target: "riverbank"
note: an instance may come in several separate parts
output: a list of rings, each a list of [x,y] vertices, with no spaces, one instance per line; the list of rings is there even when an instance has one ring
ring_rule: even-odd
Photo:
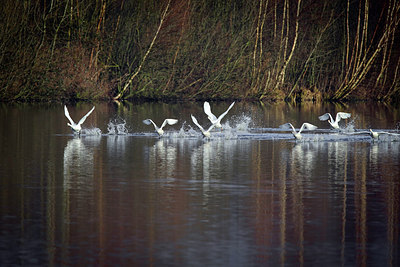
[[[189,100],[212,99],[239,99],[255,101],[314,100],[344,101],[354,99],[386,101],[398,101],[400,97],[400,49],[397,45],[399,34],[400,2],[387,0],[376,3],[288,0],[273,3],[252,1],[234,1],[226,4],[211,0],[199,1],[90,1],[50,3],[44,2],[25,2],[6,0],[0,9],[4,17],[0,24],[0,101],[82,101],[144,99],[182,99]]]

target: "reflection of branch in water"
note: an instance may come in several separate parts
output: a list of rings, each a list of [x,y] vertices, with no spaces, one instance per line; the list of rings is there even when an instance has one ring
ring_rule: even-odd
[[[376,142],[371,142],[368,153],[370,166],[367,169],[379,173],[374,177],[378,177],[384,181],[382,184],[394,185],[398,183],[398,174],[393,170],[393,166],[396,166],[400,160],[400,142],[394,142],[378,141]],[[385,210],[382,212],[387,214],[387,225],[383,225],[383,228],[386,228],[386,235],[388,242],[387,246],[388,248],[388,257],[392,259],[398,250],[399,214],[398,216],[399,204],[399,190],[397,186],[384,186],[384,196]]]
[[[290,162],[291,167],[290,175],[297,176],[295,175],[301,174],[304,179],[314,176],[312,174],[318,167],[321,162],[325,162],[327,167],[327,172],[332,173],[335,179],[341,179],[343,176],[344,165],[347,161],[349,146],[349,142],[307,142],[305,143],[296,143],[290,154],[283,153],[282,156],[285,161]],[[326,159],[319,158],[320,152],[327,155]]]
[[[391,158],[394,162],[399,156],[400,142],[381,142],[377,141],[379,142],[371,142],[369,152],[369,158],[372,163],[377,164],[379,161],[386,162],[386,159]]]
[[[69,140],[64,150],[64,160],[63,164],[64,168],[64,189],[73,188],[79,186],[88,186],[88,180],[81,178],[93,177],[93,152],[90,147],[99,145],[100,140],[101,136],[95,136],[91,137],[79,138],[74,138]]]

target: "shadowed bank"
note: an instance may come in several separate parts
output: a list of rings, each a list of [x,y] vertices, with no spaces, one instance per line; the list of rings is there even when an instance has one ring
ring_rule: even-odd
[[[400,1],[353,1],[271,0],[249,1],[188,1],[184,0],[142,1],[123,0],[73,1],[17,1],[5,0],[0,9],[1,18],[0,25],[0,100],[5,101],[49,101],[144,98],[149,99],[186,99],[317,100],[371,99],[389,101],[399,101],[399,74],[399,37]]]

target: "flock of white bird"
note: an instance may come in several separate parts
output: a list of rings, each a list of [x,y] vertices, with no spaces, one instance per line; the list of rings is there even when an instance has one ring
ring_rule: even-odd
[[[204,137],[210,138],[211,134],[211,130],[215,127],[222,128],[221,121],[226,115],[236,102],[232,103],[227,110],[218,117],[215,116],[211,111],[210,104],[206,101],[204,104],[204,111],[208,117],[211,123],[212,123],[210,127],[206,130],[199,124],[196,118],[192,114],[191,117],[193,122],[201,131]],[[86,115],[82,117],[78,123],[75,123],[70,116],[70,115],[66,106],[64,106],[64,112],[70,123],[66,123],[72,130],[74,134],[80,134],[82,129],[81,125],[83,124],[86,119],[93,111],[95,108],[94,106]],[[174,125],[179,121],[176,119],[165,119],[161,126],[159,128],[153,120],[149,119],[146,119],[142,121],[144,124],[149,125],[153,124],[155,130],[159,136],[163,136],[164,132],[163,128],[167,125]]]
[[[326,113],[318,117],[321,121],[325,121],[327,120],[330,125],[333,129],[340,129],[339,125],[339,121],[342,119],[347,119],[351,117],[351,113],[339,112],[336,115],[336,117],[335,121],[330,113]],[[301,132],[304,130],[314,130],[318,128],[318,127],[310,123],[306,122],[302,124],[302,125],[298,132],[297,133],[294,127],[291,123],[287,123],[280,126],[280,128],[291,128],[293,136],[298,140],[301,140],[302,138]]]
[[[209,102],[205,101],[203,107],[204,111],[211,123],[211,126],[207,130],[202,127],[198,122],[196,118],[191,114],[191,118],[193,122],[200,130],[203,136],[209,139],[211,135],[211,131],[214,127],[218,128],[222,128],[221,121],[227,114],[234,105],[236,103],[234,102],[230,105],[227,110],[218,117],[217,117],[211,112],[211,108]],[[343,119],[347,119],[351,117],[351,113],[339,112],[336,115],[335,121],[330,113],[326,113],[318,117],[320,121],[328,121],[332,129],[340,129],[339,122]],[[64,111],[65,115],[69,121],[67,124],[72,130],[74,134],[80,135],[82,129],[81,125],[85,122],[86,118],[92,113],[95,108],[95,106],[84,116],[80,119],[78,123],[75,123],[70,116],[70,115],[66,106],[64,106]],[[303,130],[309,130],[311,131],[317,129],[318,127],[305,121],[297,132],[295,128],[291,123],[286,123],[278,127],[282,129],[290,129],[292,133],[296,140],[301,140],[302,136],[301,134]],[[146,119],[142,121],[144,124],[149,125],[153,124],[155,130],[160,137],[164,134],[163,128],[167,125],[174,125],[179,121],[176,119],[165,119],[161,126],[159,128],[154,121],[150,119]],[[362,131],[347,133],[345,134],[366,134],[370,135],[374,139],[378,139],[382,135],[393,135],[400,136],[400,134],[380,131],[381,132],[375,132],[371,129],[368,131]]]

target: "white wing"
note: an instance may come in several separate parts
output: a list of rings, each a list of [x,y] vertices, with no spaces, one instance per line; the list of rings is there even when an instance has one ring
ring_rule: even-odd
[[[73,120],[71,118],[67,108],[65,104],[64,109],[65,115],[70,122],[71,125],[74,125],[75,124]]]
[[[192,115],[191,114],[192,121],[193,121],[196,126],[197,124],[197,128],[198,126],[202,132],[205,132],[204,128],[199,124],[196,118]]]
[[[342,119],[346,119],[351,117],[351,114],[349,113],[342,112],[338,112],[336,116],[336,122],[338,122]]]
[[[169,125],[173,125],[177,123],[179,121],[176,119],[166,119],[166,120]]]
[[[394,136],[399,136],[400,134],[396,133],[386,132],[385,131],[373,132],[371,129],[370,131],[371,133],[384,134]]]
[[[145,119],[147,120],[143,120],[142,122],[147,125],[153,124],[154,128],[157,129],[158,128],[156,124],[150,119]]]
[[[218,120],[222,120],[222,119],[229,111],[233,106],[235,103],[236,102],[233,102],[226,111],[219,116]]]
[[[93,107],[86,115],[82,117],[78,124],[79,125],[83,124],[87,117],[92,113],[95,108],[95,106],[93,106]]]
[[[294,126],[290,123],[286,123],[284,124],[279,126],[279,128],[284,129],[292,129],[293,132],[296,132]]]
[[[146,119],[142,121],[144,124],[149,125],[152,123],[151,119]]]
[[[210,120],[210,121],[214,122],[213,121],[217,120],[217,118],[211,111],[210,105],[209,102],[205,101],[204,104],[203,109],[204,107],[204,111]]]
[[[318,127],[309,123],[303,123],[299,131],[300,134],[304,129],[310,130],[314,130],[318,128]]]
[[[160,128],[161,129],[167,124],[172,125],[176,124],[178,121],[177,119],[165,119],[163,123]]]
[[[144,124],[148,125],[153,124],[155,126],[157,125],[150,119],[146,119],[142,121]]]
[[[329,119],[330,117],[332,121],[334,119],[332,118],[330,113],[325,113],[325,114],[318,117],[320,119],[318,120],[324,121]]]
[[[382,133],[394,136],[400,136],[400,134],[398,133],[394,133],[384,132],[380,132]]]
[[[348,135],[357,135],[366,134],[370,135],[371,133],[372,132],[364,131],[359,131],[355,132],[343,132],[343,134]]]

